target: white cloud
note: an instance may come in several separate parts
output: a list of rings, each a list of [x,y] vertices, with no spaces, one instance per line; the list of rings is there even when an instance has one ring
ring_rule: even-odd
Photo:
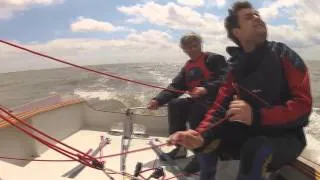
[[[69,62],[81,65],[94,64],[127,63],[125,62],[157,62],[172,61],[172,59],[184,61],[187,58],[183,55],[177,44],[172,41],[170,35],[164,32],[154,30],[150,30],[139,33],[130,33],[125,39],[113,40],[87,39],[74,38],[58,39],[42,43],[33,43],[21,44],[22,46],[62,59]],[[61,67],[60,63],[35,56],[25,52],[9,47],[0,44],[0,50],[1,58],[6,59],[5,66],[0,66],[0,72],[14,71],[19,70],[44,68]],[[24,66],[28,63],[28,67]]]
[[[142,24],[145,20],[146,19],[139,17],[141,18],[137,17],[136,18],[128,19],[127,22],[134,24]]]
[[[143,5],[139,4],[134,6],[126,7],[123,6],[118,8],[119,11],[133,17],[138,18],[141,23],[146,21],[150,23],[175,29],[182,30],[197,30],[201,29],[206,31],[215,32],[220,31],[218,32],[223,32],[223,24],[218,17],[211,14],[205,13],[207,14],[202,15],[196,11],[188,7],[180,6],[174,3],[170,3],[163,5],[157,4],[153,2],[149,2]],[[144,18],[144,21],[140,20]]]
[[[222,7],[226,4],[226,0],[216,0],[216,3],[218,7]]]
[[[294,21],[289,25],[285,25],[285,24],[273,26],[274,25],[269,25],[270,39],[284,42],[295,48],[303,49],[310,48],[319,44],[320,40],[320,34],[319,36],[320,28],[320,16],[317,10],[320,10],[320,6],[316,0],[276,0],[271,3],[267,4],[262,8],[258,11],[262,11],[262,16],[265,21],[265,19],[269,20],[271,18],[276,18],[280,16],[279,12],[287,12],[286,15],[289,20]]]
[[[221,8],[225,6],[227,1],[225,0],[205,0],[205,5],[207,8],[216,7]]]
[[[271,3],[264,4],[266,5],[259,9],[263,19],[267,21],[271,19],[279,18],[280,16],[285,17],[290,20],[292,20],[296,27],[296,31],[304,32],[305,34],[316,33],[320,31],[320,16],[319,12],[320,10],[320,6],[317,0],[276,0]],[[285,12],[285,15],[280,13]]]
[[[151,45],[154,44],[160,43],[164,43],[168,45],[168,47],[171,45],[167,43],[173,38],[167,33],[155,30],[150,30],[140,33],[133,33],[128,35],[127,39],[134,42],[146,43]]]
[[[285,8],[290,8],[296,5],[301,1],[297,0],[275,0],[277,1],[272,1],[272,3],[265,3],[264,7],[258,9],[260,13],[263,18],[263,19],[267,21],[267,20],[275,18],[279,16],[280,15],[280,11],[284,9]]]
[[[123,6],[118,8],[119,11],[139,20],[136,21],[141,23],[146,22],[157,25],[167,28],[175,30],[186,31],[194,31],[202,35],[206,43],[206,47],[216,47],[210,50],[214,51],[219,50],[219,52],[224,53],[224,49],[223,45],[227,44],[227,40],[223,23],[223,20],[219,17],[213,14],[207,13],[201,14],[194,10],[189,7],[185,7],[178,5],[174,3],[169,3],[165,5],[161,5],[153,2],[147,2],[149,3],[142,4],[126,7]],[[130,22],[133,19],[130,17]],[[211,46],[212,43],[215,46]]]
[[[195,7],[199,7],[204,5],[204,0],[177,0],[178,3],[185,6]]]
[[[308,35],[307,32],[302,32],[296,29],[296,27],[292,25],[280,25],[276,26],[268,25],[269,37],[270,35],[269,39],[277,41],[281,41],[290,44],[290,46],[297,47],[297,48],[309,46],[313,45],[314,43],[312,40],[312,36]]]
[[[70,25],[70,29],[74,32],[104,32],[123,31],[133,31],[135,30],[131,29],[124,27],[120,27],[122,26],[117,27],[108,22],[104,22],[95,20],[93,19],[81,17],[80,16],[77,20]]]
[[[29,8],[34,5],[42,5],[46,6],[58,3],[61,3],[65,0],[1,0],[0,3],[0,19],[7,19],[13,16],[14,13],[17,12],[25,10]]]
[[[316,0],[304,0],[300,2],[299,3],[299,7],[293,14],[291,18],[296,21],[296,23],[300,30],[314,36],[317,36],[318,40],[320,40],[319,36],[320,28],[320,15],[319,13],[320,9],[320,5],[318,1]]]

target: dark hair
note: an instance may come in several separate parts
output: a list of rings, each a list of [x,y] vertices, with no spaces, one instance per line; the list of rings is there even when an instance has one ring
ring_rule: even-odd
[[[238,12],[243,9],[252,8],[254,8],[253,7],[250,2],[246,1],[238,1],[233,4],[231,9],[228,10],[228,15],[225,19],[225,24],[224,24],[227,31],[228,38],[229,38],[238,45],[240,45],[240,43],[238,39],[233,35],[232,30],[239,27],[238,16]]]

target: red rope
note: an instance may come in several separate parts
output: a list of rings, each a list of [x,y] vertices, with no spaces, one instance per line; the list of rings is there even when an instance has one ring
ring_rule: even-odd
[[[173,89],[169,89],[158,86],[152,85],[143,82],[135,81],[137,80],[132,80],[125,78],[119,76],[113,75],[109,73],[102,72],[88,68],[84,67],[74,64],[70,63],[60,59],[47,55],[32,50],[18,45],[4,40],[0,40],[0,42],[16,48],[29,52],[36,55],[50,59],[61,63],[69,65],[75,67],[92,72],[103,75],[126,81],[142,85],[159,89],[166,90],[182,94],[186,92],[184,91]]]
[[[42,132],[41,131],[34,128],[28,124],[24,122],[7,111],[0,107],[0,110],[4,112],[8,115],[16,120],[25,126],[27,126],[23,128],[21,126],[16,123],[12,121],[11,120],[0,113],[0,118],[6,121],[12,125],[13,126],[19,129],[28,135],[37,140],[43,144],[56,151],[66,156],[83,164],[88,166],[93,167],[88,160],[92,161],[97,159],[92,157],[87,154],[80,151],[57,140],[57,139],[51,137]],[[69,148],[73,150],[78,152],[78,153],[82,154],[82,156],[73,153],[69,151],[55,145],[37,136],[31,132],[24,128],[26,128],[27,127],[52,140]],[[75,158],[76,157],[80,158],[79,159]],[[71,157],[74,156],[76,156],[75,157]]]
[[[237,84],[236,86],[238,87],[249,94],[250,95],[257,99],[259,101],[266,106],[269,107],[271,106],[268,102],[261,98],[257,95],[245,88]]]
[[[26,123],[22,120],[18,118],[9,112],[4,109],[0,107],[0,111],[1,110],[22,124],[33,130],[42,135],[56,142],[57,143],[58,143],[71,149],[83,155],[88,157],[89,158],[91,159],[89,160],[94,160],[96,159],[92,157],[85,153],[70,146],[52,137],[51,137],[43,132],[33,127]],[[74,153],[73,155],[75,155]]]
[[[70,154],[72,154],[73,156],[73,154],[67,151],[55,146],[47,141],[44,140],[36,136],[30,132],[21,127],[17,126],[16,124],[12,122],[8,119],[7,119],[3,116],[0,114],[0,118],[4,119],[6,121],[12,125],[13,126],[19,129],[24,132],[28,135],[37,140],[45,145],[58,152],[74,160],[78,161],[82,163],[80,160],[78,160],[75,158],[69,155]],[[68,154],[66,153],[70,153]]]

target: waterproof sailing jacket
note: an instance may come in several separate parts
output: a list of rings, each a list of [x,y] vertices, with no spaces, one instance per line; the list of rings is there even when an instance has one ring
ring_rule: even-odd
[[[299,55],[292,50],[283,43],[266,41],[265,43],[250,53],[246,53],[237,47],[228,47],[227,50],[231,57],[229,61],[228,73],[226,75],[226,80],[219,90],[217,97],[210,109],[196,130],[201,133],[205,140],[205,145],[209,144],[213,138],[211,131],[214,131],[214,127],[210,128],[216,122],[225,116],[226,111],[235,94],[245,101],[251,106],[253,114],[253,123],[250,129],[250,133],[254,136],[262,135],[263,136],[280,136],[286,133],[295,133],[303,139],[304,134],[302,128],[308,124],[310,114],[312,110],[312,98],[311,94],[308,70],[305,64]]]
[[[227,64],[224,56],[210,52],[206,52],[201,55],[201,57],[194,61],[188,60],[177,75],[174,78],[171,83],[166,89],[173,89],[177,90],[184,91],[190,90],[195,87],[205,87],[208,93],[201,98],[203,98],[209,101],[213,101],[215,98],[218,90],[220,86],[224,81],[225,74],[227,69]],[[180,93],[166,90],[161,91],[154,99],[158,101],[160,105],[165,104],[174,98],[176,98],[183,94]]]

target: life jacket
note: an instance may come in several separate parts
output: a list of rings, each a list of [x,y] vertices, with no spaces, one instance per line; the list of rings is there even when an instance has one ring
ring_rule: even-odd
[[[185,65],[184,67],[185,69],[185,81],[188,90],[192,90],[195,87],[197,87],[201,85],[201,83],[209,79],[213,72],[210,72],[206,65],[205,61],[206,61],[208,57],[208,53],[204,53],[195,61],[188,60]]]

